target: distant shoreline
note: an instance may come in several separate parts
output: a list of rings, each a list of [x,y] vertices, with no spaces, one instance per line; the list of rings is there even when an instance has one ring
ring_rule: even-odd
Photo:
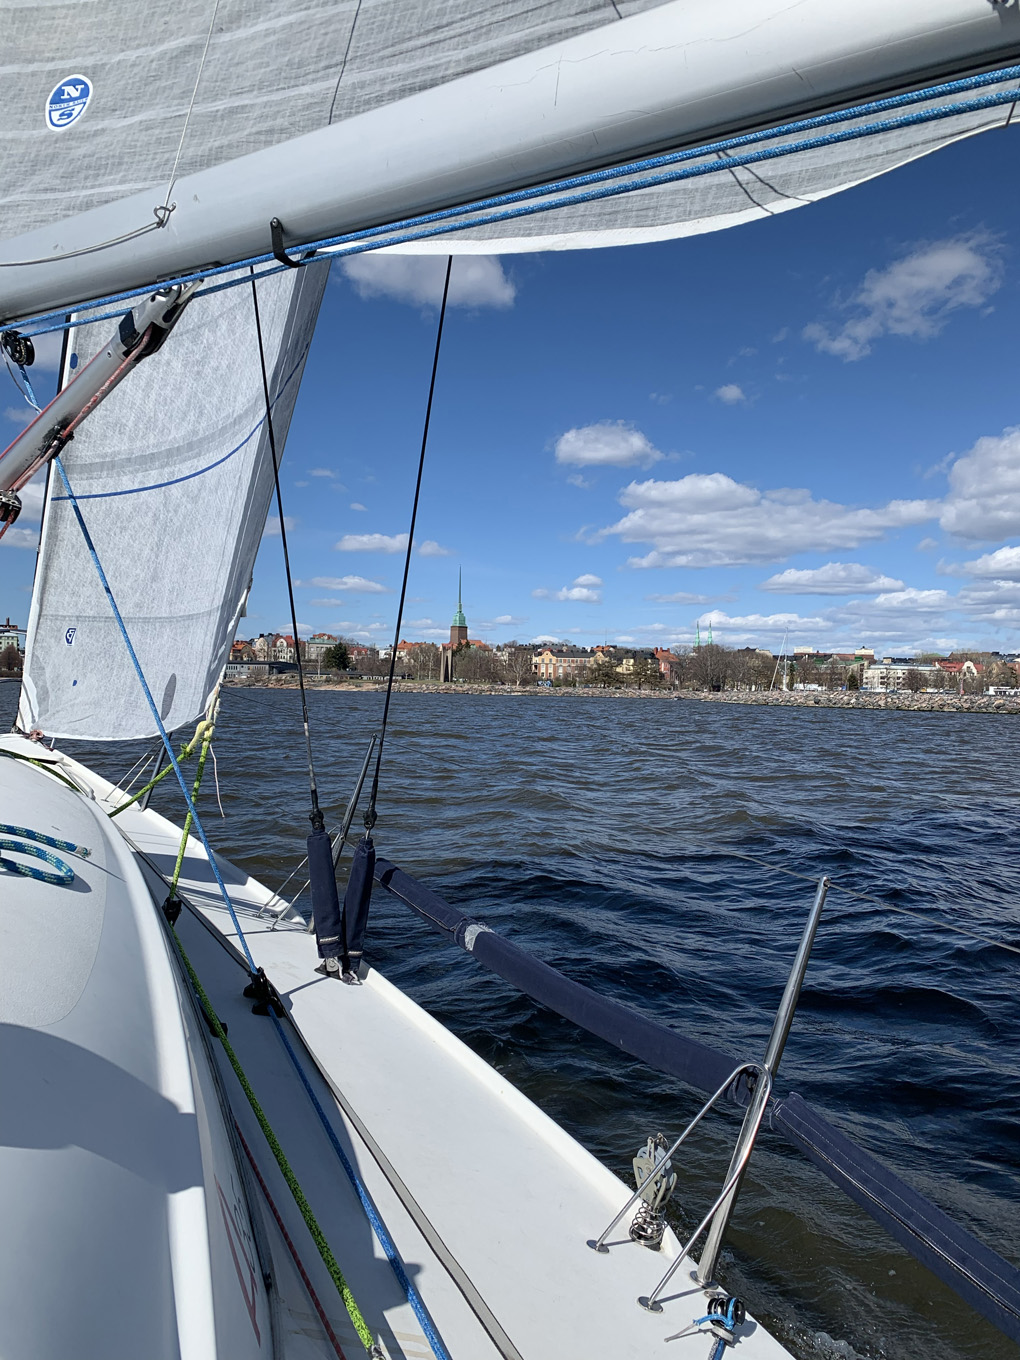
[[[554,687],[475,684],[444,684],[404,680],[395,682],[394,689],[400,693],[478,695],[511,699],[530,698],[554,699],[587,698],[609,699],[632,698],[679,702],[706,702],[791,708],[826,708],[877,711],[1020,714],[1020,696],[889,693],[834,691],[730,691],[714,693],[701,691],[626,687]],[[385,684],[381,681],[325,683],[309,677],[305,685],[310,690],[343,694],[383,692]],[[289,689],[298,687],[296,679],[287,676],[256,684],[227,682],[226,688]]]

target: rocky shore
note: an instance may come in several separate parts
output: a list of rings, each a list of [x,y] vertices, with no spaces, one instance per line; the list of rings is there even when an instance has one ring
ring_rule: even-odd
[[[971,695],[897,692],[887,693],[858,692],[764,691],[758,692],[736,691],[717,693],[678,691],[674,697],[694,700],[793,707],[819,707],[922,712],[1020,713],[1020,696]]]
[[[430,682],[396,681],[394,689],[403,693],[481,695],[505,698],[573,699],[582,698],[636,698],[661,701],[706,702],[803,708],[819,707],[889,711],[1006,714],[1020,714],[1020,696],[961,695],[953,693],[928,694],[827,691],[755,691],[737,690],[714,693],[700,691],[627,687],[548,688],[532,685],[520,687],[469,683],[440,684]],[[314,677],[306,687],[340,693],[379,692],[385,688],[384,682],[372,680],[324,683]],[[296,688],[296,677],[274,676],[254,688]],[[227,687],[247,687],[245,682],[227,681]]]

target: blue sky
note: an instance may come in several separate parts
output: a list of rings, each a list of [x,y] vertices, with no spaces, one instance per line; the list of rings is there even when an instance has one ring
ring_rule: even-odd
[[[421,505],[404,635],[436,639],[447,636],[461,564],[471,636],[674,645],[692,642],[696,620],[731,645],[807,645],[900,652],[955,647],[1020,648],[1020,392],[1014,361],[1020,258],[1017,232],[1019,131],[978,136],[836,198],[725,232],[645,247],[456,260]],[[333,268],[285,457],[284,490],[302,631],[328,630],[384,642],[392,630],[434,339],[442,262],[431,258],[363,258]],[[264,539],[243,634],[289,629],[278,532]],[[29,497],[21,523],[3,544],[0,613],[25,622],[38,501]],[[20,402],[10,386],[4,433],[13,438]]]

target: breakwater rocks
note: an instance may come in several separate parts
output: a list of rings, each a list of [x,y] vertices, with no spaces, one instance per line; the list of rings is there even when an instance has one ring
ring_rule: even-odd
[[[790,708],[832,708],[889,711],[1008,714],[1020,714],[1020,696],[971,695],[897,692],[887,693],[828,691],[758,691],[736,690],[717,692],[631,687],[557,687],[494,685],[467,682],[447,684],[406,681],[395,681],[394,690],[402,693],[483,695],[506,698],[536,698],[568,700],[572,698],[635,698],[664,701],[684,701],[775,706]],[[324,683],[316,676],[306,682],[309,688],[344,693],[377,692],[385,690],[385,683],[376,680]],[[297,688],[296,677],[273,676],[254,685],[260,688]],[[251,681],[226,680],[225,685],[235,687],[252,687]]]
[[[732,691],[717,693],[678,691],[674,697],[692,700],[791,707],[820,707],[892,711],[1004,714],[1020,714],[1020,696],[1004,696],[893,692],[889,693],[826,691]]]

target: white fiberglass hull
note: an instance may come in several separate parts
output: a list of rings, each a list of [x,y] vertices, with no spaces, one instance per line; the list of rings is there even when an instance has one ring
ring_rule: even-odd
[[[66,888],[3,873],[0,879],[0,1038],[3,1093],[0,1112],[0,1353],[8,1360],[65,1360],[69,1355],[117,1360],[263,1356],[271,1322],[260,1270],[250,1268],[253,1236],[239,1175],[216,1099],[212,1074],[136,858],[97,805],[32,766],[4,759],[0,787],[0,822],[24,826],[89,848],[90,860],[73,859],[76,880]],[[239,1256],[247,1297],[231,1257],[231,1244]]]
[[[24,1110],[0,1149],[0,1187],[6,1222],[3,1286],[25,1328],[42,1309],[55,1320],[52,1346],[28,1346],[0,1305],[0,1354],[7,1357],[230,1356],[279,1356],[291,1360],[365,1354],[221,1048],[196,1022],[157,908],[179,844],[179,830],[153,811],[129,810],[110,824],[104,814],[118,800],[111,785],[67,759],[58,768],[87,788],[90,798],[62,788],[46,773],[0,758],[0,820],[28,820],[25,789],[32,785],[34,828],[106,846],[107,904],[100,949],[123,974],[121,982],[93,967],[83,994],[58,1020],[3,1017],[38,1047],[59,1039],[84,1047],[92,1034],[79,1010],[94,986],[106,1061],[119,1073],[140,1062],[130,1045],[146,1048],[148,1101],[163,1082],[166,1129],[140,1125],[115,1082],[106,1092],[104,1121],[92,1131],[69,1115],[91,1099],[81,1085],[18,1096],[23,1103],[66,1112],[43,1150]],[[626,1187],[503,1078],[373,970],[353,989],[316,975],[315,943],[298,922],[276,921],[272,893],[220,860],[252,954],[273,981],[287,1010],[286,1028],[304,1075],[417,1289],[449,1360],[597,1360],[704,1359],[710,1341],[703,1333],[666,1341],[705,1311],[705,1297],[681,1266],[658,1316],[637,1306],[679,1250],[670,1232],[658,1254],[624,1240],[603,1257],[586,1247],[627,1199]],[[184,864],[178,932],[384,1354],[418,1360],[434,1354],[271,1020],[254,1015],[241,993],[247,978],[204,854],[192,840]],[[3,876],[0,954],[25,992],[63,946],[47,927],[89,895]],[[252,1260],[260,1240],[271,1282],[267,1301],[258,1278],[242,1290],[229,1239],[217,1232],[216,1180],[232,1174],[240,1195],[235,1218],[250,1223]],[[136,1274],[138,1289],[155,1298],[162,1280],[159,1344],[148,1342],[152,1322],[130,1311],[110,1321]],[[735,1353],[749,1360],[778,1360],[788,1353],[750,1318],[737,1334]],[[65,1187],[86,1181],[84,1214],[56,1200],[48,1170],[63,1160]],[[235,1162],[226,1123],[234,1123],[258,1167],[253,1175]],[[183,1180],[194,1199],[175,1239],[170,1208]],[[83,1338],[78,1312],[84,1287],[73,1274],[85,1260],[92,1325]],[[7,939],[12,915],[20,922],[13,936],[39,939],[15,964]],[[119,1177],[139,1183],[148,1216],[134,1210]],[[211,1079],[210,1051],[229,1110],[222,1118]],[[31,1191],[24,1194],[22,1166],[43,1155]],[[190,1147],[189,1173],[166,1179]],[[91,886],[101,870],[95,860],[79,876]],[[0,738],[0,749],[29,745]],[[129,909],[108,905],[129,895]]]

